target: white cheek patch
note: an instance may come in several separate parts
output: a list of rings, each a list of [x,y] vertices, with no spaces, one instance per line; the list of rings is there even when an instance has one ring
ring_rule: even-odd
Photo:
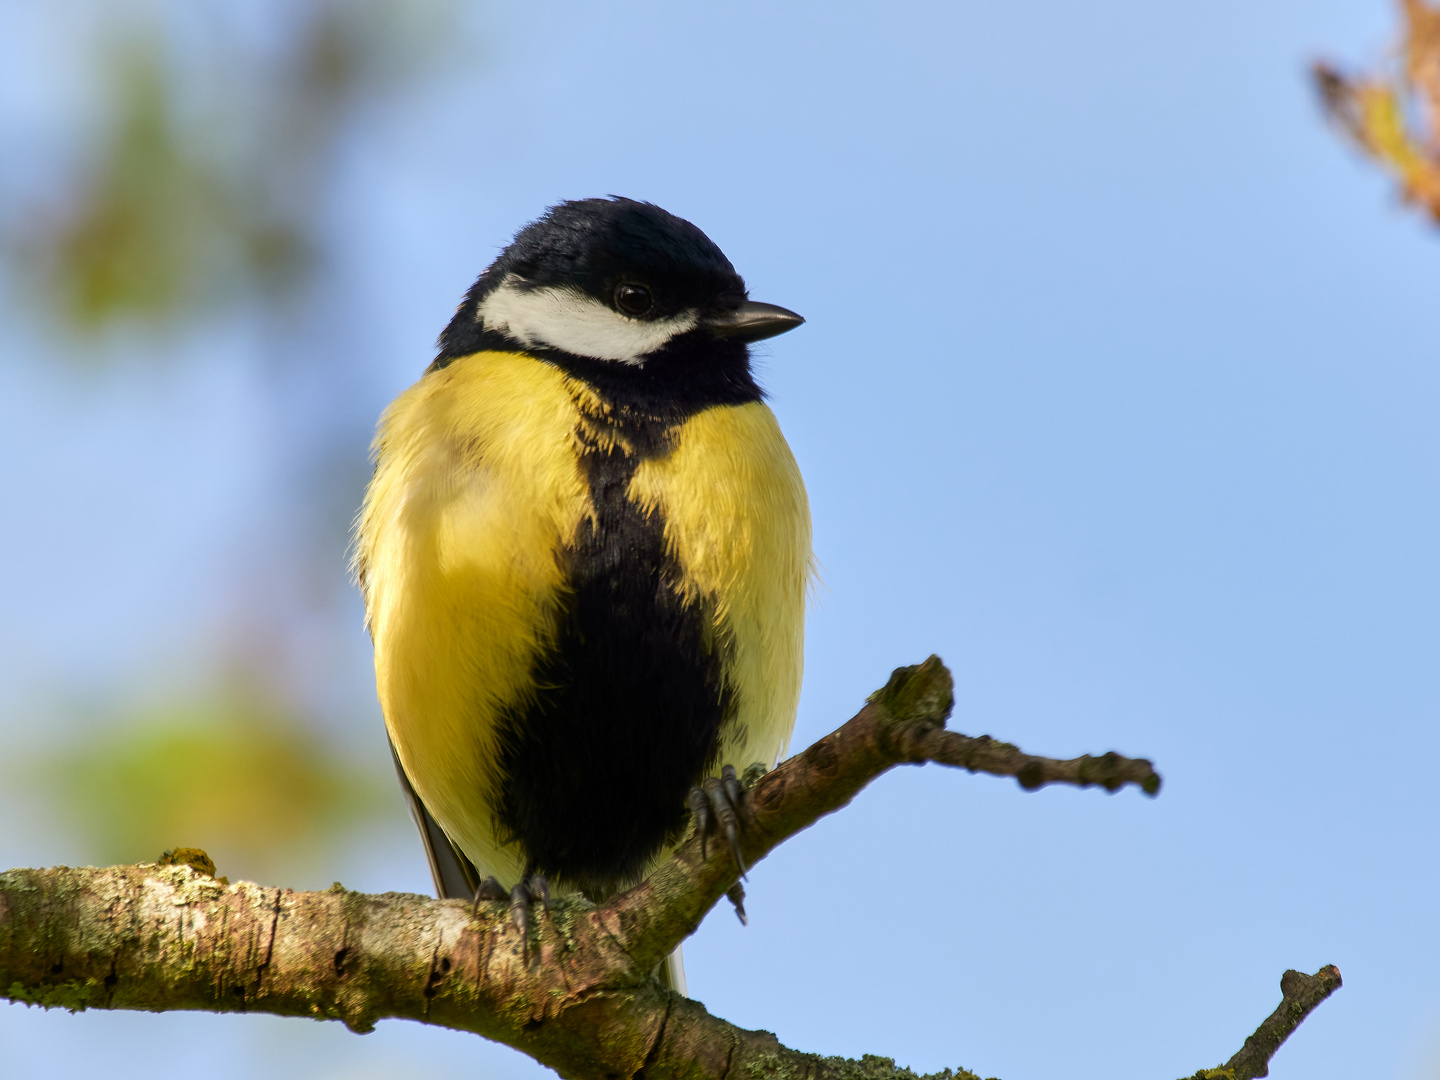
[[[666,319],[649,321],[627,318],[599,301],[567,288],[549,287],[527,290],[519,287],[513,275],[483,300],[476,315],[486,328],[501,331],[528,347],[546,346],[582,356],[635,365],[643,364],[645,356],[663,346],[670,339],[697,327],[698,315],[691,309]]]

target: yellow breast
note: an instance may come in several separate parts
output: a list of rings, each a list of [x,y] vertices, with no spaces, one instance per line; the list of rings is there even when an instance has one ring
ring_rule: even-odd
[[[684,570],[684,585],[695,598],[713,599],[722,634],[728,639],[727,678],[736,695],[736,713],[723,734],[721,759],[742,769],[756,761],[771,766],[786,752],[801,688],[805,599],[812,570],[811,528],[808,502],[799,469],[771,411],[760,402],[706,409],[682,425],[673,452],[640,464],[629,491],[634,502],[664,515],[666,541]]]
[[[521,354],[488,352],[466,357],[428,375],[394,402],[382,420],[376,443],[377,468],[359,521],[357,559],[374,644],[379,697],[398,757],[423,803],[480,871],[513,883],[522,871],[522,855],[495,830],[497,717],[532,696],[535,660],[552,644],[567,591],[558,555],[592,511],[576,432],[597,406],[591,391],[556,368]],[[808,506],[797,466],[769,409],[758,403],[708,408],[680,425],[667,452],[639,463],[629,488],[632,501],[663,516],[666,542],[681,568],[683,588],[711,602],[717,638],[727,642],[725,677],[735,696],[734,715],[724,728],[722,758],[738,765],[778,759],[792,730],[801,677],[804,605],[811,560]]]

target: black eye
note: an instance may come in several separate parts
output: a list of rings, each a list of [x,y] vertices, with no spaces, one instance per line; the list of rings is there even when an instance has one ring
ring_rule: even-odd
[[[615,303],[617,308],[625,314],[638,317],[647,313],[653,308],[653,299],[649,289],[642,285],[631,283],[622,283],[615,289]]]

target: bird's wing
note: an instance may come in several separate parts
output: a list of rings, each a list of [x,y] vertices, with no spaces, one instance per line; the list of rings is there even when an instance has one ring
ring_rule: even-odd
[[[452,843],[425,807],[407,777],[392,744],[391,749],[398,776],[412,816],[420,832],[437,892],[441,899],[459,898],[471,899],[477,891],[479,875],[475,867]],[[688,994],[683,959],[682,946],[678,946],[662,962],[657,973],[663,986],[684,996]]]
[[[446,836],[482,877],[493,876],[509,888],[525,873],[524,853],[497,821],[501,717],[534,690],[534,663],[552,635],[565,578],[557,552],[578,527],[588,507],[588,490],[573,449],[576,408],[562,371],[523,355],[491,352],[473,355],[427,375],[390,405],[377,436],[377,466],[357,529],[357,555],[375,653],[377,691],[392,744],[421,805],[415,813],[434,861],[440,860]]]
[[[392,743],[391,750],[397,773],[412,816],[420,832],[437,893],[440,898],[458,898],[469,899],[475,896],[479,878],[476,868],[452,842],[426,808],[407,777]]]

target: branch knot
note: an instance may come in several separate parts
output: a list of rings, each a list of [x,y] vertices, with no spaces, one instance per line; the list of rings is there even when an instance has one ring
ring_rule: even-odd
[[[885,686],[871,695],[867,700],[883,709],[891,720],[904,724],[918,724],[927,727],[944,727],[954,705],[952,676],[938,656],[933,654],[921,664],[896,668]]]

